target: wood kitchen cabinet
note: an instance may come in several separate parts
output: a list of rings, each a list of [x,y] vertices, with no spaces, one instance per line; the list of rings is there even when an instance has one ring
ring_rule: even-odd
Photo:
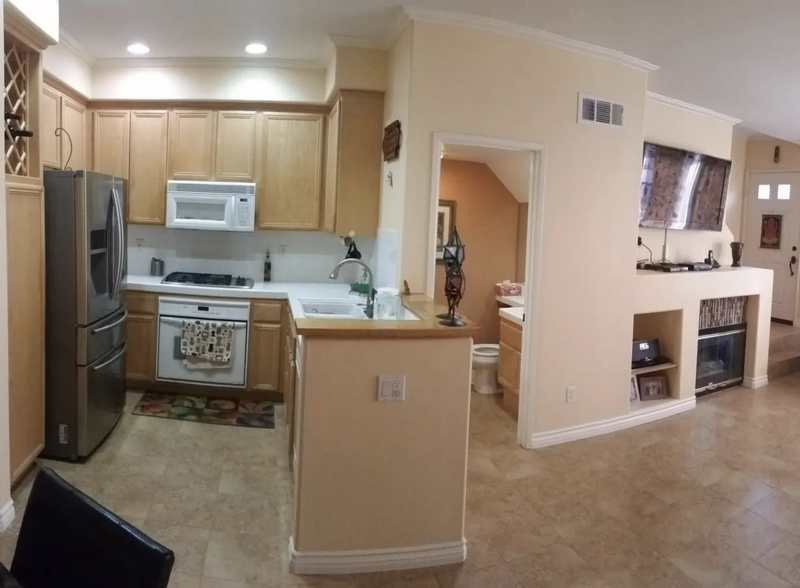
[[[127,204],[127,215],[129,223],[164,225],[166,220],[167,147],[169,115],[167,110],[137,110],[131,112],[130,145],[130,165],[129,194]]]
[[[283,373],[281,387],[284,397],[285,414],[287,442],[289,455],[289,464],[293,463],[295,432],[295,406],[296,396],[295,391],[296,369],[296,348],[297,336],[291,311],[287,305],[284,317],[284,330]]]
[[[384,98],[382,93],[368,92],[344,91],[333,108],[328,120],[328,137],[326,145],[325,199],[323,229],[344,236],[353,230],[360,237],[375,237],[377,233],[382,165],[382,145]]]
[[[112,175],[123,178],[129,178],[129,155],[130,143],[129,139],[130,127],[130,112],[126,110],[98,110],[93,113],[93,171]]]
[[[39,132],[43,167],[53,169],[62,169],[68,166],[73,169],[77,170],[86,169],[86,142],[85,137],[86,129],[85,116],[86,108],[80,101],[76,100],[47,84],[43,84],[42,93],[40,127]],[[57,127],[62,127],[73,141],[70,147],[70,140],[65,133],[59,137],[55,134]]]
[[[215,161],[214,180],[221,181],[252,182],[255,178],[257,113],[253,111],[219,111],[217,121],[216,152]]]
[[[8,280],[8,330],[9,344],[8,353],[10,453],[12,484],[16,483],[27,471],[44,446],[45,407],[44,402],[44,286],[44,215],[42,186],[9,185],[7,187],[6,216],[7,240],[9,244],[7,255],[8,274],[14,278]]]
[[[127,343],[126,368],[126,378],[128,386],[135,389],[145,389],[155,381],[157,314],[157,295],[143,292],[126,292],[126,302],[129,315],[126,323]]]
[[[502,317],[500,323],[500,344],[498,370],[497,378],[503,389],[503,407],[516,418],[518,414],[520,379],[522,328],[520,326]]]
[[[59,91],[45,84],[42,89],[42,95],[40,105],[40,125],[39,132],[42,164],[45,168],[61,169],[61,143],[55,132],[57,128],[61,126],[62,95]]]
[[[296,114],[262,113],[260,150],[258,164],[257,215],[256,226],[261,229],[319,230],[323,137],[323,115],[311,114]]]
[[[254,301],[251,305],[251,319],[249,340],[248,361],[247,389],[258,391],[278,391],[281,381],[281,372],[283,303],[276,301]]]
[[[179,180],[210,181],[214,173],[214,164],[216,121],[216,112],[209,110],[174,110],[170,112],[169,129],[169,162],[168,173],[169,179]]]

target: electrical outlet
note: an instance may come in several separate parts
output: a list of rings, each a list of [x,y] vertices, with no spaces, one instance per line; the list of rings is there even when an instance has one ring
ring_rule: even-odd
[[[286,245],[279,245],[278,251],[280,257],[284,257],[286,255],[287,247]]]
[[[378,397],[378,402],[402,402],[405,398],[405,376],[379,376]]]
[[[566,389],[566,403],[572,403],[576,402],[577,398],[577,386],[568,386]]]

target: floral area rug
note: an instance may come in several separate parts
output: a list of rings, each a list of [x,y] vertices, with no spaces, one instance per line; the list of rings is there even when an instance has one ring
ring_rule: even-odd
[[[275,408],[273,402],[218,399],[195,396],[147,392],[132,411],[134,415],[147,416],[222,425],[275,429]]]

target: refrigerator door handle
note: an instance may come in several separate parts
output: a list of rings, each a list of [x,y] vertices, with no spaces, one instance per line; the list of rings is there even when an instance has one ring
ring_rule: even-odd
[[[124,232],[123,227],[124,219],[122,213],[120,200],[116,189],[112,188],[111,194],[114,205],[117,226],[115,230],[114,240],[116,249],[115,252],[116,255],[114,277],[114,286],[111,300],[115,300],[119,294],[124,268]]]
[[[121,350],[115,356],[99,365],[89,368],[93,371],[98,371],[113,363],[121,357],[126,352],[127,348],[127,342],[125,342]]]
[[[128,317],[128,311],[129,310],[125,309],[123,316],[118,320],[110,324],[97,328],[91,330],[90,332],[92,335],[104,332],[112,329],[124,323]]]

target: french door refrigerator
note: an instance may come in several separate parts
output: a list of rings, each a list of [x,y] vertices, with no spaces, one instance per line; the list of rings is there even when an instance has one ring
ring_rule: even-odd
[[[44,175],[45,198],[46,310],[46,399],[45,455],[75,460],[90,455],[113,429],[121,416],[125,405],[126,308],[122,291],[127,266],[126,255],[127,232],[124,218],[127,184],[125,179],[88,171],[46,171]]]

